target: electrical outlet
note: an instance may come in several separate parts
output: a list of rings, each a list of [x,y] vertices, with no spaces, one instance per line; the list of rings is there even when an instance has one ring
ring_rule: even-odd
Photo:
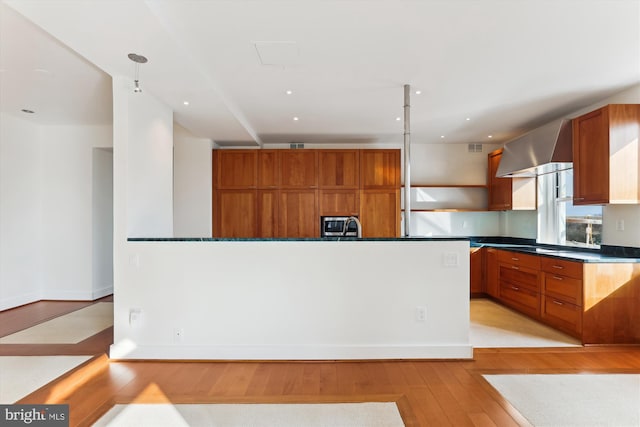
[[[443,258],[443,265],[446,267],[456,267],[459,265],[458,254],[454,252],[450,252],[452,253],[444,253]]]
[[[134,325],[138,323],[139,323],[142,314],[142,310],[139,308],[131,308],[129,312],[129,324],[133,326]]]
[[[625,227],[625,224],[623,219],[618,219],[616,223],[616,230],[619,231],[624,231]]]
[[[426,320],[426,307],[422,306],[418,306],[415,311],[416,319],[416,321],[421,322],[425,322]]]

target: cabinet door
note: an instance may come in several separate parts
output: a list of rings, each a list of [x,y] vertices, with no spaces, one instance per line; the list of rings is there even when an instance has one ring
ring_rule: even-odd
[[[389,188],[400,188],[400,150],[394,149],[373,149],[369,150],[360,150],[360,181],[362,189]]]
[[[486,293],[491,296],[495,298],[499,298],[499,286],[498,271],[499,273],[498,264],[498,257],[497,250],[493,248],[486,248]]]
[[[216,192],[214,204],[214,237],[257,237],[256,209],[256,203],[257,199],[256,190],[220,190]]]
[[[511,209],[512,203],[512,178],[498,178],[496,175],[502,154],[502,149],[491,152],[488,156],[488,210],[507,210]]]
[[[258,150],[258,155],[257,162],[258,166],[257,170],[258,178],[258,188],[269,189],[279,187],[278,179],[279,169],[279,159],[278,150]]]
[[[472,296],[475,294],[479,294],[484,291],[483,274],[483,252],[484,252],[482,248],[472,248],[470,252],[470,292]]]
[[[319,220],[317,202],[317,190],[280,190],[279,206],[278,207],[279,211],[278,234],[282,237],[319,237]]]
[[[214,187],[221,189],[231,189],[256,188],[257,184],[257,150],[214,150],[214,162],[213,167],[214,171]]]
[[[358,150],[321,150],[318,152],[319,164],[319,187],[331,189],[336,188],[348,188],[357,189],[359,186],[359,154]]]
[[[573,203],[577,205],[607,203],[609,198],[609,130],[608,107],[604,107],[573,120],[573,145],[574,187]]]
[[[279,237],[278,230],[278,220],[279,194],[278,190],[258,190],[257,213],[257,236],[263,238],[272,238]]]
[[[358,190],[319,190],[319,194],[320,216],[344,216],[359,215],[359,194]]]
[[[360,194],[360,221],[362,225],[362,233],[363,237],[399,237],[400,233],[400,189],[394,190],[363,190]]]
[[[317,150],[300,149],[300,150],[295,149],[293,150],[281,150],[279,154],[280,158],[280,166],[279,171],[281,188],[316,188],[318,184],[317,163]]]

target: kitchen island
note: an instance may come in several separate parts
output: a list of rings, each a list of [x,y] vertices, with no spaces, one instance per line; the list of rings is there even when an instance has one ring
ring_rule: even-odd
[[[465,359],[473,357],[469,340],[469,240],[464,238],[351,239],[187,239],[128,239],[121,264],[123,268],[115,272],[114,313],[114,342],[109,355],[116,359],[183,359],[288,360],[446,358]]]

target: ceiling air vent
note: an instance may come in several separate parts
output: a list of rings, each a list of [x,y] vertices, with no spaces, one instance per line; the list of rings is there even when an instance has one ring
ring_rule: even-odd
[[[468,152],[473,153],[481,153],[482,151],[482,144],[476,144],[470,143],[472,144],[468,144]]]

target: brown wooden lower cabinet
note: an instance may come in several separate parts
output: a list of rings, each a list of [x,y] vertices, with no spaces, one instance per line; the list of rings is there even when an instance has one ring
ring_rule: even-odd
[[[490,296],[494,298],[499,298],[500,295],[499,290],[499,280],[498,257],[498,251],[494,248],[485,248],[485,292]]]
[[[214,235],[220,237],[255,237],[257,233],[256,211],[257,201],[257,194],[256,190],[219,190],[216,195],[214,202],[214,206],[216,213],[213,226],[214,230]]]
[[[471,248],[470,255],[470,292],[472,296],[480,294],[485,291],[484,280],[484,257],[482,248]]]
[[[362,231],[363,237],[400,237],[400,189],[395,189],[385,190],[362,190],[360,193],[360,221],[362,225]]]
[[[497,253],[498,262],[497,279],[499,286],[498,299],[503,303],[533,318],[573,336],[581,340],[583,344],[640,344],[640,263],[585,263],[558,258],[525,254],[517,254],[507,251],[494,249],[486,255],[487,281],[487,294],[492,285],[489,278],[491,269],[490,264],[494,262],[493,252]]]
[[[280,194],[278,210],[278,235],[281,237],[310,237],[314,238],[319,236],[318,196],[317,190],[310,189],[308,190],[280,190]]]

